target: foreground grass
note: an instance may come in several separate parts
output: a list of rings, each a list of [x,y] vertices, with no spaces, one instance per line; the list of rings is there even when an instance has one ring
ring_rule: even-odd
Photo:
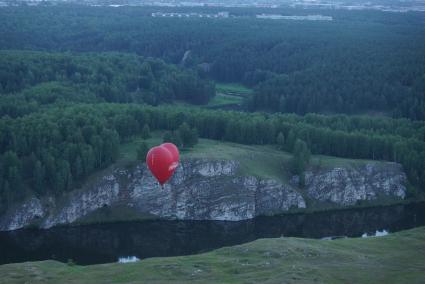
[[[425,283],[425,227],[422,227],[377,238],[369,238],[341,239],[332,241],[292,238],[262,239],[247,244],[224,248],[207,253],[190,256],[146,259],[136,263],[124,264],[117,263],[87,266],[73,266],[54,261],[32,262],[0,266],[0,283],[163,283],[167,282],[188,283],[264,283]]]

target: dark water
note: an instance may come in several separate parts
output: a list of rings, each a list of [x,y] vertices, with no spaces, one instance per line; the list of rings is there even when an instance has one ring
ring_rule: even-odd
[[[116,262],[119,257],[130,256],[135,256],[141,259],[149,257],[186,255],[207,251],[226,246],[244,243],[260,238],[287,236],[318,238],[329,236],[361,236],[364,232],[373,233],[377,230],[386,230],[392,232],[425,225],[425,202],[414,204],[327,212],[310,214],[302,214],[267,217],[260,217],[247,221],[234,222],[200,221],[151,221],[120,223],[71,227],[61,227],[44,230],[29,229],[0,233],[0,264],[29,261],[52,259],[67,262],[70,258],[76,263],[85,265],[90,264]]]

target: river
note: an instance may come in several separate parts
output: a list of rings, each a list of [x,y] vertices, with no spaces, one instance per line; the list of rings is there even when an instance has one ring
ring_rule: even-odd
[[[77,226],[58,227],[45,230],[37,229],[24,229],[8,232],[0,232],[0,264],[52,259],[65,262],[69,260],[82,265],[116,262],[123,257],[135,257],[139,259],[152,257],[186,255],[209,251],[217,248],[249,242],[259,238],[290,237],[321,238],[332,236],[341,236],[356,237],[361,236],[365,233],[373,234],[377,231],[385,230],[390,233],[419,226],[425,226],[425,202],[412,204],[381,207],[330,211],[315,213],[295,214],[256,218],[251,220],[235,222],[213,221],[184,221],[156,220]]]

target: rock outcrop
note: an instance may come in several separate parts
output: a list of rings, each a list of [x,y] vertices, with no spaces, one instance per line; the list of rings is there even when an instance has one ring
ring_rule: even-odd
[[[306,172],[305,187],[302,191],[295,184],[296,176],[291,183],[283,184],[275,180],[239,175],[239,162],[227,160],[214,161],[210,160],[195,159],[182,161],[171,181],[161,188],[143,163],[130,169],[117,168],[109,170],[108,174],[94,178],[82,188],[69,193],[58,199],[47,197],[43,199],[32,198],[15,206],[0,218],[0,230],[12,230],[35,224],[43,228],[47,228],[60,224],[68,224],[76,221],[90,213],[105,207],[120,205],[130,207],[134,210],[163,218],[193,220],[224,220],[235,221],[249,219],[259,215],[267,215],[285,212],[293,208],[298,209],[306,208],[306,198],[320,202],[331,202],[341,206],[353,205],[359,200],[372,200],[384,195],[404,199],[406,177],[399,165],[392,163],[371,163],[355,168],[336,168],[326,171]],[[304,191],[304,197],[299,193]]]
[[[373,200],[385,196],[393,196],[397,198],[404,198],[406,194],[406,176],[402,170],[401,165],[394,163],[368,163],[362,166],[347,168],[338,167],[327,171],[321,171],[314,173],[308,170],[305,174],[305,186],[307,194],[311,199],[324,202],[325,201],[344,206],[354,205],[361,200]]]
[[[40,200],[36,198],[32,198],[22,203],[7,212],[0,220],[0,230],[4,231],[5,230],[13,230],[21,228],[30,224],[39,219],[40,219],[46,215],[44,208]]]

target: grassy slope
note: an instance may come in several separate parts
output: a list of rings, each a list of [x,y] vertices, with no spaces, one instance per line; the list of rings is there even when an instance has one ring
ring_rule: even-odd
[[[358,239],[342,239],[331,241],[291,238],[261,239],[247,244],[224,248],[198,255],[166,258],[152,258],[129,264],[110,264],[86,266],[72,266],[53,261],[33,262],[0,266],[0,283],[80,283],[163,283],[167,282],[188,283],[262,283],[425,283],[425,227],[422,227],[377,238]]]
[[[213,107],[231,105],[240,105],[242,102],[244,97],[248,96],[248,95],[252,94],[252,90],[242,85],[238,84],[231,83],[227,84],[221,83],[216,83],[216,94],[214,98],[208,103],[208,107]]]
[[[241,167],[241,174],[250,175],[266,178],[271,178],[286,182],[290,176],[289,165],[291,154],[277,149],[273,146],[265,145],[247,145],[204,139],[200,139],[199,142],[193,149],[181,151],[182,159],[189,158],[224,159],[240,161]],[[366,160],[357,160],[345,159],[327,156],[316,155],[312,157],[311,163],[312,167],[329,168],[340,166],[354,166],[366,162]],[[138,144],[143,140],[137,137],[131,142],[121,146],[121,161],[134,161]],[[162,142],[162,132],[155,132],[147,142],[150,147],[161,144]]]
[[[253,93],[252,89],[250,89],[240,84],[232,83],[216,83],[216,91],[217,93],[228,94],[232,94],[241,96],[245,96]]]
[[[242,102],[242,97],[234,95],[231,95],[219,93],[208,103],[208,106],[213,107],[211,106],[216,106],[235,105],[240,105]]]
[[[273,146],[247,145],[204,139],[200,139],[198,144],[192,149],[188,150],[182,149],[181,154],[182,159],[198,158],[203,159],[236,160],[240,162],[240,175],[249,175],[264,178],[269,178],[277,180],[284,183],[288,183],[290,177],[289,162],[292,154],[278,150]],[[75,224],[86,224],[151,219],[156,217],[143,213],[131,208],[121,205],[117,205],[98,209],[77,220]],[[121,145],[120,150],[120,157],[116,164],[109,168],[98,172],[87,179],[86,185],[100,177],[108,174],[115,166],[125,167],[133,165],[136,160],[136,154],[138,146],[143,140],[138,136],[130,142]],[[329,168],[339,166],[353,166],[364,163],[364,160],[354,160],[325,156],[313,156],[311,161],[312,167]],[[146,140],[149,147],[153,147],[162,143],[162,136],[164,132],[160,131],[154,131],[150,139]],[[302,189],[298,189],[310,205],[309,210],[322,210],[336,207],[331,205],[317,204],[310,200],[304,193]],[[390,199],[388,203],[393,203],[394,199]],[[383,204],[383,199],[379,201]]]

